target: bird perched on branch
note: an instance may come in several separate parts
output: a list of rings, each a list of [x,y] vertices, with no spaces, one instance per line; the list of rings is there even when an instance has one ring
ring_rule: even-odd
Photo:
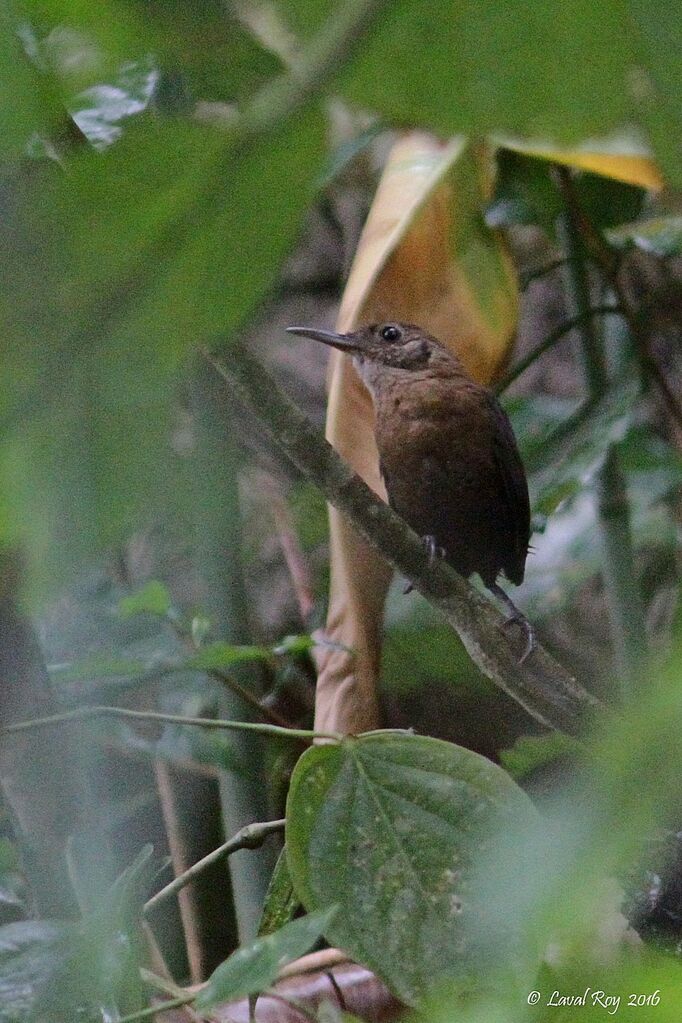
[[[530,510],[526,477],[509,420],[492,392],[472,379],[456,356],[418,326],[398,322],[371,325],[346,334],[304,327],[290,327],[287,331],[316,340],[352,355],[359,374],[372,395],[376,416],[375,433],[382,475],[391,507],[423,538],[432,557],[440,556],[466,579],[477,572],[486,587],[500,600],[510,614],[506,624],[517,623],[527,638],[523,661],[537,645],[533,628],[496,581],[500,573],[517,586],[522,584],[530,536]]]

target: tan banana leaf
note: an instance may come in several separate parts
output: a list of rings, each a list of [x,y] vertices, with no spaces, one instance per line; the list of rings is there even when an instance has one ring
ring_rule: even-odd
[[[358,247],[338,317],[337,329],[347,331],[359,323],[393,319],[418,322],[458,353],[477,380],[489,381],[504,360],[517,325],[518,301],[514,271],[500,236],[486,227],[479,212],[486,197],[486,158],[460,136],[445,144],[422,132],[402,136],[391,152]],[[359,540],[354,530],[335,509],[330,509],[331,585],[327,635],[348,650],[320,648],[316,727],[325,731],[360,732],[380,724],[376,688],[380,658],[380,632],[390,569],[380,557]],[[374,440],[372,401],[347,357],[335,351],[331,358],[327,438],[380,496],[385,497]]]

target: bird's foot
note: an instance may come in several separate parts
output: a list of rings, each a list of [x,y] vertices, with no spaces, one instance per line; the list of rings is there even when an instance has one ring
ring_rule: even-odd
[[[431,535],[422,536],[422,542],[429,556],[429,561],[430,565],[434,564],[436,560],[445,558],[446,552],[444,548],[438,544],[435,536]],[[409,594],[414,588],[411,583],[407,583],[403,590],[403,595]]]
[[[523,614],[518,611],[506,619],[501,628],[506,629],[513,625],[518,625],[525,637],[526,641],[526,646],[523,653],[519,658],[519,664],[523,664],[530,655],[537,647],[537,637],[533,626]]]
[[[523,664],[530,655],[537,647],[537,640],[535,631],[533,626],[508,596],[501,587],[494,583],[487,587],[500,601],[509,612],[509,616],[503,624],[502,628],[506,630],[513,625],[518,625],[525,637],[526,643],[524,651],[519,659],[519,664]]]

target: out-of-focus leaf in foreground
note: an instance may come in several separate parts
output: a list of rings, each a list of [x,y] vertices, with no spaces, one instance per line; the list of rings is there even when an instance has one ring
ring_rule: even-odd
[[[236,329],[266,291],[293,239],[322,159],[321,122],[310,110],[267,137],[238,147],[232,135],[199,125],[144,116],[104,153],[85,147],[62,167],[54,163],[8,173],[3,183],[7,212],[3,225],[0,262],[6,287],[0,318],[4,334],[5,387],[0,402],[5,441],[0,449],[1,504],[0,537],[23,542],[43,583],[101,545],[113,542],[142,523],[153,505],[177,500],[179,467],[169,445],[171,406],[179,365],[195,344]]]
[[[121,1014],[141,1007],[143,1000],[139,974],[142,952],[138,928],[141,908],[142,887],[147,883],[151,848],[147,846],[101,899],[100,905],[80,923],[49,921],[25,921],[0,928],[0,1023],[23,1023],[30,1020],[69,1023],[78,1018],[86,1021],[118,1018]]]
[[[72,0],[24,0],[24,13],[34,24],[40,53],[60,84],[65,98],[111,81],[123,65],[144,64],[151,58],[157,70],[157,78],[168,75],[189,100],[238,103],[248,99],[258,87],[280,71],[280,62],[253,38],[219,0],[195,0],[190,6],[178,0],[102,0],[95,6]]]
[[[454,5],[437,0],[399,0],[381,8],[364,43],[342,77],[341,85],[349,97],[401,123],[418,123],[447,135],[460,131],[479,135],[493,131],[567,146],[596,137],[621,135],[632,123],[649,136],[664,170],[674,182],[681,180],[677,140],[680,126],[679,24],[662,2],[652,7],[633,0],[634,18],[620,0],[604,0],[597,9],[589,0],[573,0],[558,6],[544,2],[522,5],[499,4],[496,0]],[[658,10],[669,31],[659,31]],[[570,69],[570,73],[557,73],[557,68]]]
[[[601,1023],[605,1020],[616,1019],[625,1023],[678,1023],[680,1004],[682,1000],[682,969],[676,959],[658,954],[651,950],[632,949],[626,946],[606,961],[596,962],[587,955],[582,961],[572,960],[558,968],[545,968],[534,986],[521,998],[513,991],[478,1000],[473,1004],[462,1003],[455,992],[446,990],[414,1014],[407,1018],[406,1023],[452,1023],[454,1017],[458,1023],[575,1023],[576,1018],[589,1023]]]
[[[0,9],[0,159],[15,158],[25,152],[26,146],[34,135],[50,131],[58,122],[61,112],[54,89],[26,54],[32,50],[33,40],[27,26],[18,24],[14,4],[8,1]]]

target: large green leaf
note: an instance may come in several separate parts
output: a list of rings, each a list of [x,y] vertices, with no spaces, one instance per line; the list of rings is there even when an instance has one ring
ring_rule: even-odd
[[[635,121],[649,131],[670,176],[680,177],[676,140],[679,136],[680,114],[672,98],[680,94],[679,26],[668,33],[657,29],[658,19],[646,3],[632,0],[637,17],[631,20],[621,0],[605,0],[597,6],[589,0],[569,0],[559,5],[546,0],[522,4],[500,3],[496,0],[399,0],[382,6],[355,58],[345,70],[341,80],[345,95],[398,121],[429,126],[447,135],[461,130],[475,134],[498,131],[571,143],[620,131]],[[663,23],[669,25],[675,16],[669,8]]]
[[[276,932],[256,939],[249,945],[239,949],[215,970],[198,996],[195,1003],[198,1009],[206,1009],[218,1003],[245,997],[262,991],[273,983],[282,967],[306,953],[327,931],[336,913],[336,908],[332,907],[322,912],[315,912],[287,924]]]
[[[682,22],[674,6],[663,0],[627,0],[626,7],[638,60],[631,77],[631,87],[637,94],[652,136],[652,141],[671,179],[680,183],[680,155],[679,138],[682,119],[682,64],[679,59],[682,48]]]
[[[522,974],[530,967],[527,952],[522,954],[518,924],[498,907],[495,882],[481,875],[481,865],[497,842],[503,842],[508,829],[536,821],[532,803],[501,769],[479,755],[445,742],[401,733],[370,733],[341,743],[312,748],[303,755],[294,771],[287,806],[287,844],[289,864],[296,892],[308,910],[319,910],[338,903],[340,911],[326,930],[326,938],[375,971],[402,1000],[413,1003],[447,979],[455,979],[464,989],[483,987],[493,962],[505,962]],[[523,864],[510,858],[501,884],[512,885]]]

